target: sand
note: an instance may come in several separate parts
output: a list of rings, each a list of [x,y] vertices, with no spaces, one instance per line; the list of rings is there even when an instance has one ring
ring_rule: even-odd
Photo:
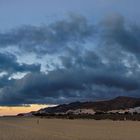
[[[87,120],[76,120],[56,119],[46,119],[28,118],[17,118],[7,117],[5,118],[0,118],[0,140],[140,140],[140,122],[134,121],[115,121],[107,120],[103,121]]]

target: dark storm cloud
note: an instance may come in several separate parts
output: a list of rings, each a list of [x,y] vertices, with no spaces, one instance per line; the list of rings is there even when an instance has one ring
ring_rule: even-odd
[[[4,88],[10,86],[11,86],[14,81],[13,79],[9,80],[8,77],[9,79],[9,75],[5,75],[1,77],[0,78],[0,88]]]
[[[4,71],[8,73],[9,74],[19,72],[28,72],[32,71],[30,72],[35,72],[40,71],[40,65],[38,64],[19,64],[17,61],[17,60],[16,56],[9,53],[0,53],[0,70],[1,72]]]
[[[93,28],[87,21],[84,17],[80,16],[76,16],[72,15],[68,20],[62,20],[48,25],[36,26],[24,26],[17,29],[14,29],[9,32],[4,33],[0,33],[0,47],[11,47],[15,46],[22,50],[22,51],[40,53],[54,53],[58,51],[60,51],[68,45],[72,43],[79,43],[84,42],[87,38],[91,36],[93,32]]]
[[[34,29],[30,31],[27,38],[26,35],[20,33],[19,36],[22,36],[16,44],[14,41],[13,45],[17,45],[18,43],[23,41],[23,45],[19,44],[24,50],[28,49],[24,46],[29,45],[32,51],[35,49],[36,54],[40,54],[40,50],[44,50],[58,55],[60,56],[56,56],[61,63],[46,73],[40,72],[31,72],[26,75],[21,79],[16,79],[11,82],[5,86],[1,82],[0,103],[2,105],[16,105],[38,103],[61,103],[74,101],[81,100],[91,100],[105,98],[110,98],[121,95],[132,96],[140,97],[139,92],[140,94],[140,56],[139,58],[140,44],[139,37],[140,31],[138,26],[130,24],[121,16],[116,15],[106,19],[101,23],[94,26],[99,28],[93,31],[93,25],[89,25],[87,21],[83,18],[78,18],[67,21],[63,21],[52,24],[46,28],[37,28],[38,33],[34,33]],[[20,69],[20,65],[9,55],[9,60],[8,58],[9,66],[7,62],[2,65],[3,69],[7,69],[14,68],[14,70],[19,71],[24,68],[28,70],[32,71],[31,68],[28,68],[27,64],[21,65],[24,67]],[[78,45],[72,45],[72,47],[67,45],[72,42],[78,42]],[[5,41],[2,42],[3,38],[0,42],[3,46],[8,46]],[[95,41],[92,34],[95,34],[97,40]],[[84,43],[89,41],[90,47],[88,47],[88,43]],[[30,30],[25,28],[25,32]],[[1,55],[0,56],[1,59],[5,59]],[[62,53],[59,53],[59,48]],[[36,49],[37,46],[41,46]],[[51,48],[47,47],[50,45]],[[66,49],[61,49],[64,47]],[[9,34],[5,34],[6,36]],[[33,43],[32,45],[29,43]]]
[[[138,57],[140,54],[140,38],[139,40],[140,34],[140,27],[136,25],[130,25],[126,23],[124,17],[123,17],[119,15],[116,15],[109,17],[106,19],[104,21],[102,25],[103,25],[103,38],[107,46],[108,44],[112,45],[116,44],[121,46],[120,47],[124,50],[129,52],[132,53]]]
[[[127,74],[128,68],[120,64],[116,64],[118,68],[117,69],[111,64],[104,64],[98,57],[94,52],[90,52],[90,56],[88,50],[81,58],[79,54],[73,58],[76,60],[71,59],[71,55],[66,57],[66,58],[70,57],[71,65],[68,66],[63,64],[64,68],[54,69],[56,70],[51,71],[47,74],[39,73],[33,73],[27,74],[23,79],[15,80],[13,85],[2,89],[1,100],[0,99],[1,105],[9,104],[7,105],[15,105],[37,103],[61,103],[74,101],[81,100],[89,100],[98,98],[109,98],[120,95],[125,95],[138,96],[138,91],[140,91],[140,82],[138,77],[140,74],[140,72],[128,76]],[[88,64],[85,60],[88,54],[90,58]]]

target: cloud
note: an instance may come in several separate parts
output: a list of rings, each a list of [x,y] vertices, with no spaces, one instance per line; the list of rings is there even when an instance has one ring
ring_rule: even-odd
[[[115,64],[116,69],[112,63],[105,63],[100,59],[96,53],[87,51],[84,55],[80,56],[81,54],[71,57],[71,55],[65,57],[71,61],[71,65],[65,65],[65,61],[63,67],[64,68],[58,68],[48,72],[47,74],[43,73],[31,73],[27,74],[24,78],[18,80],[14,80],[12,86],[4,87],[1,91],[0,101],[2,105],[8,104],[9,105],[17,105],[37,103],[62,103],[80,100],[82,101],[89,100],[94,99],[92,100],[103,98],[113,98],[111,97],[122,95],[137,96],[139,95],[138,91],[140,91],[140,82],[138,76],[140,73],[139,71],[134,74],[128,75],[128,66],[124,67],[124,64],[119,63]],[[90,58],[91,59],[87,59],[87,57]],[[74,57],[74,61],[73,58]]]
[[[88,24],[87,19],[81,16],[77,16],[71,15],[69,19],[65,20],[55,21],[57,22],[48,25],[34,26],[26,25],[16,29],[14,29],[8,32],[2,33],[0,33],[0,46],[1,48],[10,47],[16,46],[16,47],[25,52],[33,52],[37,54],[40,53],[42,54],[51,53],[61,52],[64,48],[70,44],[76,43],[80,43],[85,41],[86,39],[92,35],[94,29],[92,25]]]
[[[80,100],[81,101],[112,98],[120,95],[140,97],[139,93],[140,91],[140,59],[139,55],[140,43],[138,38],[140,33],[139,26],[130,24],[121,16],[115,15],[112,17],[108,17],[100,23],[96,25],[90,24],[82,17],[73,17],[70,19],[56,22],[44,27],[42,26],[38,27],[28,26],[16,30],[9,33],[1,34],[0,45],[1,46],[17,45],[22,52],[32,51],[39,56],[44,52],[57,58],[56,65],[53,63],[53,69],[47,71],[47,73],[43,72],[40,72],[40,66],[35,64],[29,65],[25,63],[21,65],[18,63],[16,57],[10,54],[0,54],[0,59],[1,63],[0,68],[1,71],[6,71],[9,73],[31,71],[20,79],[15,79],[7,80],[7,75],[1,77],[0,101],[0,105],[16,105],[40,103],[62,103]]]
[[[139,57],[140,47],[140,42],[139,38],[140,34],[140,27],[134,24],[129,24],[125,21],[124,17],[123,17],[119,15],[114,15],[109,17],[104,20],[102,26],[103,24],[103,29],[102,34],[104,41],[106,45],[119,45],[119,47],[123,50],[133,54],[138,57]]]
[[[40,65],[38,64],[26,64],[22,63],[24,64],[19,64],[17,61],[17,60],[16,56],[9,53],[0,53],[0,70],[1,72],[4,71],[8,73],[9,74],[10,74],[18,72],[31,72],[29,71],[33,72],[37,72],[40,71]]]

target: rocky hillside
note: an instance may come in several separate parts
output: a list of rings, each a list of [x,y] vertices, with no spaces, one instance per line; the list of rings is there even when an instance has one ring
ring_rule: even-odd
[[[29,116],[36,114],[44,114],[42,115],[49,114],[65,114],[69,113],[80,114],[86,113],[93,114],[98,111],[107,112],[114,110],[131,110],[131,112],[134,112],[134,109],[132,108],[136,108],[140,107],[140,98],[125,97],[121,96],[116,98],[115,99],[103,101],[89,102],[74,102],[69,104],[65,104],[59,105],[55,107],[44,108],[39,110],[35,112],[25,114],[24,115]],[[20,115],[22,116],[23,114],[19,114],[20,117]]]

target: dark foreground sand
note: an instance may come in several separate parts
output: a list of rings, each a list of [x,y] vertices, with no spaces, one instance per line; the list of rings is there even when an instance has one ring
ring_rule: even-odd
[[[86,120],[72,120],[52,119],[39,119],[39,125],[37,119],[37,118],[10,118],[5,117],[7,118],[0,118],[0,140],[140,140],[140,122],[134,121],[112,121],[108,120],[104,121]]]

